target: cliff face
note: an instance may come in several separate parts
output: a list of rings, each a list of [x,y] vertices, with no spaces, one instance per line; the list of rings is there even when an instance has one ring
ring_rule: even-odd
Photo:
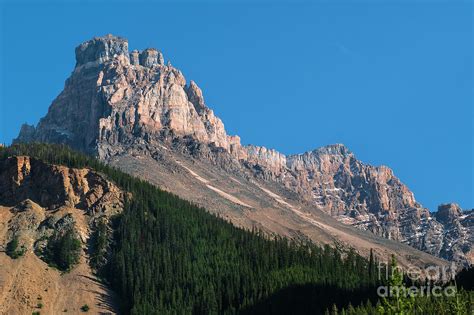
[[[68,144],[73,147],[91,153],[98,152],[103,158],[115,154],[118,146],[145,142],[164,133],[171,133],[176,136],[191,136],[203,143],[213,143],[217,146],[230,149],[232,145],[240,143],[238,138],[227,136],[222,123],[204,103],[200,89],[192,81],[187,87],[185,78],[180,71],[170,65],[164,65],[162,54],[154,49],[147,49],[142,52],[134,51],[129,55],[127,40],[109,35],[83,43],[76,50],[76,66],[71,76],[66,82],[64,90],[53,102],[46,117],[41,120],[37,128],[24,126],[17,141],[44,141]]]
[[[124,193],[118,187],[90,169],[76,169],[58,165],[51,165],[27,156],[12,156],[5,159],[0,159],[0,248],[4,249],[0,253],[0,314],[25,314],[35,312],[40,301],[43,305],[41,310],[50,314],[58,314],[67,311],[80,314],[80,307],[87,303],[93,313],[116,313],[113,293],[96,278],[89,264],[91,250],[88,245],[97,222],[108,222],[109,217],[123,210]],[[58,270],[49,266],[44,260],[43,251],[50,239],[63,235],[68,231],[73,231],[81,241],[81,247],[79,261],[70,272],[63,274]],[[9,258],[4,250],[13,239],[17,240],[22,253],[18,259]],[[105,303],[95,303],[102,299]]]
[[[300,194],[305,196],[340,221],[374,233],[383,237],[399,241],[434,255],[458,262],[469,264],[473,262],[472,256],[473,232],[473,213],[468,211],[464,212],[456,204],[442,205],[433,215],[415,200],[413,193],[395,176],[390,168],[384,166],[376,167],[364,164],[355,158],[354,154],[342,145],[333,145],[300,155],[288,157],[287,165],[294,177],[288,182],[289,176],[285,176],[284,182]]]
[[[442,256],[454,261],[467,261],[471,263],[474,262],[474,251],[472,247],[474,243],[474,210],[462,211],[459,205],[451,203],[438,206],[438,211],[434,215],[435,219],[442,224],[444,228],[443,230],[444,234],[442,246],[440,246],[439,256]]]
[[[116,186],[96,173],[87,169],[73,169],[62,166],[50,165],[39,160],[24,156],[16,156],[0,161],[0,204],[7,206],[13,206],[28,199],[46,208],[52,209],[64,206],[73,207],[84,210],[91,214],[104,213],[112,214],[120,208],[123,194]]]
[[[193,81],[187,83],[182,73],[169,63],[165,64],[163,55],[155,49],[128,52],[128,44],[125,39],[109,35],[87,41],[76,48],[76,65],[62,92],[53,102],[47,115],[39,123],[37,127],[23,126],[17,141],[38,141],[64,143],[82,151],[97,155],[107,162],[124,155],[137,156],[150,156],[161,163],[174,164],[177,157],[166,157],[165,153],[176,152],[220,168],[233,175],[274,185],[292,193],[300,202],[307,203],[335,217],[340,221],[384,237],[405,243],[432,254],[464,263],[473,262],[469,255],[472,243],[451,250],[446,232],[460,226],[439,221],[416,201],[411,191],[386,166],[375,167],[361,163],[344,145],[332,145],[301,154],[286,156],[276,151],[262,147],[241,145],[239,137],[227,135],[223,123],[204,102],[203,93]],[[472,227],[472,219],[464,224]],[[472,233],[472,228],[467,228],[467,234]]]

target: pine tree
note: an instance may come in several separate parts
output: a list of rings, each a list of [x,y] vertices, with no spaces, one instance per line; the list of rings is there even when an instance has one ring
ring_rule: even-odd
[[[388,282],[389,286],[388,295],[390,296],[382,298],[382,306],[379,307],[378,310],[381,314],[398,315],[411,314],[414,309],[415,296],[405,287],[403,280],[403,275],[398,268],[396,260],[393,254],[391,258],[390,270],[391,274]]]
[[[102,274],[119,295],[123,314],[278,314],[316,313],[375,314],[378,309],[383,314],[408,314],[415,306],[420,314],[448,313],[450,309],[464,311],[459,307],[469,305],[471,295],[463,291],[459,292],[458,300],[446,298],[426,298],[414,300],[412,296],[389,297],[381,303],[376,298],[376,287],[380,284],[376,276],[376,258],[372,251],[367,259],[352,251],[327,245],[321,248],[312,243],[290,241],[282,237],[270,237],[255,228],[249,231],[240,229],[197,206],[161,190],[146,182],[125,174],[94,159],[61,146],[39,144],[19,145],[0,149],[0,160],[14,154],[32,156],[53,164],[62,164],[72,167],[91,167],[128,192],[123,211],[109,226],[98,227],[95,233],[99,233],[93,244],[94,252],[91,261],[104,262],[102,252],[109,252]],[[46,247],[46,256],[50,255],[51,261],[68,269],[76,262],[74,256],[81,251],[73,233],[68,236],[52,238]],[[397,263],[393,257],[390,287],[404,286],[403,277],[395,267]],[[113,229],[113,241],[108,248],[107,228]]]

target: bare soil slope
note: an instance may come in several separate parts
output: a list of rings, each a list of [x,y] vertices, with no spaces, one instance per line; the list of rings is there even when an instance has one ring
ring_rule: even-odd
[[[99,220],[107,220],[112,215],[121,211],[123,204],[123,193],[115,185],[90,169],[76,169],[48,164],[32,158],[23,156],[9,158],[0,162],[0,314],[31,314],[36,311],[45,314],[81,314],[83,306],[87,305],[91,314],[117,314],[115,294],[96,278],[89,264],[88,241],[91,236],[95,222]],[[60,233],[66,229],[73,229],[80,240],[81,246],[79,261],[70,271],[64,273],[41,260],[41,251],[50,237],[56,233]],[[18,248],[24,248],[24,254],[14,260],[6,254],[7,245],[14,238],[18,240]]]
[[[139,153],[116,156],[108,162],[131,174],[142,178],[164,189],[204,207],[211,212],[241,227],[250,229],[256,226],[270,235],[277,234],[299,239],[310,240],[318,244],[336,244],[355,249],[367,258],[371,248],[381,259],[389,259],[391,254],[395,254],[400,264],[405,266],[414,265],[422,267],[429,265],[447,265],[446,261],[415,249],[407,245],[383,238],[340,222],[311,204],[303,202],[294,192],[284,189],[279,185],[256,179],[249,174],[237,172],[230,173],[206,163],[198,159],[190,159],[189,155],[181,155],[175,151],[163,150],[158,158],[153,158]]]

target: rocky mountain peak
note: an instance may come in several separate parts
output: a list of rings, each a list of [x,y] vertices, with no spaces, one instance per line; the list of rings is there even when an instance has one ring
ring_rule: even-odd
[[[25,123],[21,126],[18,139],[16,139],[17,141],[22,142],[32,142],[34,138],[36,129],[35,126]]]
[[[458,204],[452,203],[448,203],[446,204],[442,204],[438,206],[438,210],[435,214],[436,219],[441,222],[444,223],[452,222],[454,220],[459,218],[462,214],[462,210],[459,206]]]
[[[302,168],[312,167],[319,164],[319,167],[325,167],[324,165],[330,166],[328,164],[338,165],[342,163],[347,163],[343,161],[349,160],[354,156],[350,150],[346,146],[342,144],[332,144],[315,149],[311,151],[308,151],[302,154],[296,154],[287,156],[287,162],[288,167],[293,169]]]
[[[155,48],[147,48],[142,51],[134,50],[129,54],[128,49],[128,40],[124,38],[109,34],[101,37],[96,37],[81,44],[75,49],[76,57],[76,69],[81,69],[84,67],[96,66],[104,63],[108,61],[122,57],[126,63],[130,63],[132,65],[139,65],[144,67],[151,68],[157,65],[165,65],[163,54]]]
[[[164,59],[163,54],[156,49],[154,48],[148,48],[143,51],[143,52],[139,53],[139,64],[145,67],[151,68],[156,65],[164,65]]]
[[[128,41],[124,38],[123,38],[109,34],[102,37],[96,37],[79,45],[75,50],[76,60],[76,68],[85,65],[100,64],[120,55],[127,56],[128,59]]]
[[[312,154],[320,156],[321,155],[334,155],[347,156],[352,155],[352,152],[343,144],[331,144],[333,145],[329,145],[321,147],[316,149],[311,152]]]
[[[332,144],[301,154],[285,155],[275,150],[253,145],[242,146],[239,137],[228,135],[220,118],[206,105],[202,91],[193,80],[187,84],[184,75],[169,63],[165,65],[163,56],[157,49],[133,50],[129,55],[127,39],[106,34],[85,42],[76,48],[76,67],[61,93],[52,103],[47,114],[36,127],[24,125],[16,142],[44,142],[63,143],[81,151],[96,155],[107,162],[117,157],[130,155],[163,156],[163,151],[190,154],[189,158],[201,161],[211,168],[220,167],[224,170],[261,180],[294,193],[298,200],[306,202],[343,222],[384,237],[406,243],[417,248],[442,257],[455,257],[460,261],[466,261],[465,255],[456,249],[457,254],[447,254],[450,250],[439,246],[453,247],[443,240],[443,225],[431,216],[430,212],[417,203],[412,192],[394,174],[390,168],[383,166],[376,167],[363,163],[343,144]],[[460,213],[455,206],[443,206],[435,217],[443,222]],[[470,230],[466,227],[464,240],[469,241]],[[177,158],[171,158],[168,164],[176,163]]]

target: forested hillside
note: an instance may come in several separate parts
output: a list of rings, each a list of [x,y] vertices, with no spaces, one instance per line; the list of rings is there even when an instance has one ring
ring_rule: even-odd
[[[124,313],[140,314],[319,314],[329,310],[337,314],[336,309],[343,310],[344,314],[364,314],[373,313],[402,314],[392,310],[393,303],[389,300],[377,303],[376,288],[380,284],[377,275],[377,265],[373,257],[365,258],[350,250],[327,247],[322,248],[309,243],[297,243],[283,238],[264,235],[257,230],[249,231],[242,230],[194,205],[158,188],[103,164],[95,159],[75,152],[63,146],[38,144],[12,146],[0,149],[0,159],[13,155],[29,155],[51,163],[81,168],[89,167],[103,174],[130,193],[123,212],[113,220],[113,235],[105,235],[109,229],[102,227],[97,231],[92,262],[99,272],[119,295]],[[457,295],[459,312],[467,311],[469,295],[465,293]],[[451,300],[439,300],[449,314]],[[431,303],[418,303],[418,313],[423,314],[423,308]],[[112,240],[110,245],[105,244],[107,239]],[[363,305],[356,310],[351,306]]]

